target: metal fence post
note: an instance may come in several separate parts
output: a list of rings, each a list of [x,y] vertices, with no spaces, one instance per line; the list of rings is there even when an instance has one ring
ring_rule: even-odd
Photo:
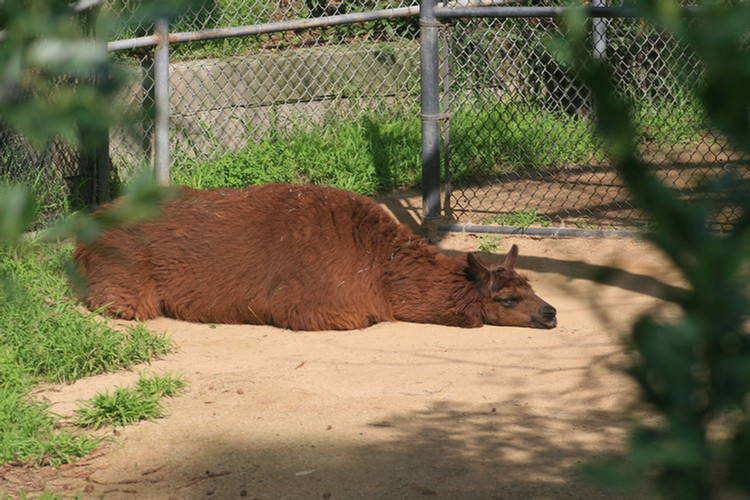
[[[77,182],[73,189],[72,207],[80,207],[101,204],[110,201],[110,178],[111,164],[109,154],[109,126],[93,126],[82,122],[77,125],[80,140],[78,160],[78,174],[76,178]],[[100,12],[100,5],[94,5],[81,11],[82,18],[90,35],[97,44],[102,44],[106,46],[107,40],[97,28],[97,18]],[[100,88],[106,85],[109,78],[108,68],[101,64],[94,68],[90,83],[95,87]]]
[[[438,55],[439,44],[438,37],[440,24],[435,16],[434,10],[437,0],[420,0],[420,26],[421,88],[422,167],[423,201],[423,216],[425,221],[438,219],[441,213],[440,200],[440,122],[442,118],[439,112],[439,88]]]
[[[170,184],[170,158],[169,135],[169,114],[170,110],[169,93],[169,55],[168,20],[160,19],[155,22],[155,34],[159,40],[154,53],[154,97],[155,103],[154,140],[153,148],[154,156],[154,163],[153,167],[156,180],[158,184],[166,186]]]
[[[110,131],[108,126],[98,131],[93,153],[96,165],[96,203],[101,204],[111,201],[111,193],[110,178],[111,174],[110,143]],[[101,86],[106,85],[109,78],[109,73],[107,65],[102,65],[97,68],[95,79],[96,78],[96,86]],[[106,35],[99,30],[95,29],[94,34],[96,41],[106,47],[107,41]],[[91,13],[95,20],[101,10],[101,4],[93,8]]]
[[[595,59],[601,59],[606,57],[607,41],[606,35],[607,23],[607,19],[594,17],[592,21],[593,30],[592,31],[593,51],[592,56]],[[602,7],[606,6],[606,0],[592,0],[592,7]]]
[[[443,167],[444,183],[443,214],[446,219],[452,219],[452,210],[451,201],[452,191],[451,176],[450,153],[450,117],[451,83],[450,78],[451,74],[450,69],[450,45],[449,40],[450,34],[448,30],[442,30],[443,42],[442,65],[443,99],[443,110],[446,115],[442,130],[443,152]]]

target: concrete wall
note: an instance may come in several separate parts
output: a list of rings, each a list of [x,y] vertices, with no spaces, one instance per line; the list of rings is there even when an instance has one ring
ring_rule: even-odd
[[[204,60],[174,63],[171,67],[171,100],[173,137],[178,144],[188,144],[197,150],[216,146],[206,143],[209,139],[230,149],[239,149],[271,128],[312,125],[333,118],[351,118],[357,106],[369,108],[398,100],[400,106],[419,107],[419,46],[417,42],[363,44],[291,50],[256,54],[224,60]]]
[[[237,150],[258,139],[271,129],[282,130],[297,127],[307,128],[331,120],[353,120],[360,116],[373,114],[375,108],[402,108],[419,113],[419,41],[384,43],[361,43],[333,46],[271,51],[226,59],[206,59],[174,62],[170,66],[170,122],[173,165],[186,157],[194,161],[211,160],[227,151]],[[131,168],[150,158],[150,132],[145,132],[143,142],[113,130],[111,138],[111,154],[114,164],[122,168]],[[143,66],[132,70],[138,73],[133,84],[122,96],[126,104],[138,106],[149,102],[147,96],[152,80]]]

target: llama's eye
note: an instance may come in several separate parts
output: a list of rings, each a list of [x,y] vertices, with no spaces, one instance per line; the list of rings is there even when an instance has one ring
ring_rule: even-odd
[[[501,303],[504,307],[512,307],[517,304],[520,300],[519,298],[515,297],[497,297],[496,301]]]

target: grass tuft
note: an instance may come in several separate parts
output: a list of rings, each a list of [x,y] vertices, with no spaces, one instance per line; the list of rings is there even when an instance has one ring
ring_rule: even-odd
[[[500,244],[503,238],[496,236],[492,236],[486,235],[480,237],[479,248],[483,252],[488,253],[492,253],[496,252],[500,250]]]
[[[519,227],[525,230],[531,226],[537,224],[543,227],[548,227],[550,223],[549,219],[535,209],[528,209],[499,215],[482,221],[483,224],[488,225],[495,224],[505,226]]]
[[[110,425],[118,425],[123,426],[143,420],[152,420],[163,416],[164,412],[160,402],[162,398],[175,396],[185,384],[181,377],[174,378],[171,374],[147,376],[142,374],[135,388],[118,388],[111,394],[107,392],[99,394],[89,401],[84,403],[75,411],[78,416],[76,424],[82,427],[89,427],[98,428]]]
[[[145,396],[158,398],[167,397],[172,397],[177,395],[178,391],[186,385],[181,376],[175,377],[168,373],[162,376],[154,374],[150,377],[142,374],[137,383],[138,391]]]

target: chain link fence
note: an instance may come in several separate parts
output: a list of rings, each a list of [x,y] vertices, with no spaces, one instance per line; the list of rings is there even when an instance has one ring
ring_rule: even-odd
[[[650,222],[631,204],[626,188],[607,159],[603,145],[593,131],[589,93],[576,76],[554,56],[556,39],[560,36],[561,20],[554,17],[502,18],[452,19],[443,36],[447,47],[443,102],[451,117],[446,126],[450,143],[449,190],[444,207],[460,225],[498,225],[525,228],[529,226],[548,227],[551,234],[561,227],[584,230],[641,230]],[[614,68],[619,85],[635,108],[634,119],[640,133],[639,147],[643,158],[674,188],[686,198],[700,195],[702,182],[732,169],[746,176],[748,158],[736,152],[705,124],[700,106],[686,90],[700,81],[702,71],[694,55],[678,49],[676,41],[634,17],[596,19],[590,26],[599,26],[599,40],[591,40],[599,57],[606,57]],[[717,230],[731,223],[738,214],[729,209],[715,219]]]
[[[418,1],[262,0],[209,0],[171,21],[169,32],[199,36],[206,30],[223,30],[228,36],[238,27],[264,24],[278,27],[267,32],[171,44],[169,86],[171,170],[173,180],[213,165],[251,145],[270,138],[283,139],[301,131],[322,134],[339,124],[363,120],[420,119],[420,58]],[[445,161],[443,210],[458,224],[619,229],[643,228],[649,223],[633,206],[592,129],[588,91],[553,53],[561,22],[554,17],[444,19],[439,53],[442,109],[451,118],[443,124]],[[676,82],[693,82],[700,78],[700,68],[691,55],[677,50],[675,42],[635,18],[611,18],[600,21],[599,55],[612,61],[625,91],[636,104],[643,156],[685,197],[698,195],[700,181],[729,169],[747,169],[747,158],[733,151],[705,126],[700,107]],[[142,111],[131,127],[110,131],[110,151],[116,179],[124,180],[153,161],[155,79],[152,47],[115,51],[119,64],[133,75],[132,84],[124,90],[122,99]],[[49,196],[65,196],[78,174],[76,154],[52,146],[42,153],[30,153],[22,138],[0,130],[0,175],[13,181],[44,174],[60,189]],[[387,9],[392,15],[360,22],[308,27],[305,21],[354,16]],[[116,40],[151,36],[154,28],[139,24],[136,18],[112,37]],[[110,11],[127,20],[136,1],[112,0],[106,3]],[[734,214],[726,213],[719,224],[731,221]]]
[[[34,194],[39,206],[38,219],[32,229],[45,228],[75,204],[85,180],[80,177],[78,169],[79,156],[77,152],[62,142],[55,141],[42,148],[34,146],[23,136],[7,128],[0,127],[0,183],[17,183],[34,187]]]

